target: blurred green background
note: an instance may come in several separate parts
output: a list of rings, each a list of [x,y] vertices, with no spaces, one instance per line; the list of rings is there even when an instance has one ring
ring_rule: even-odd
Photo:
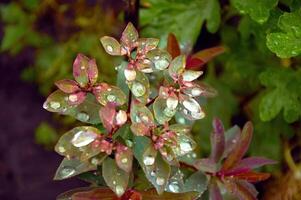
[[[142,36],[161,38],[161,48],[166,48],[166,39],[169,33],[174,33],[180,42],[183,53],[190,54],[211,47],[221,45],[226,48],[226,52],[201,68],[206,72],[202,79],[218,91],[218,96],[203,103],[207,114],[206,118],[195,123],[193,133],[199,145],[198,156],[207,155],[210,147],[209,136],[213,117],[218,117],[222,119],[227,128],[235,124],[242,126],[246,121],[251,120],[256,128],[249,155],[265,156],[278,161],[278,165],[262,169],[273,174],[271,179],[259,185],[261,199],[270,199],[283,195],[289,199],[301,199],[300,130],[301,100],[301,58],[301,0],[252,0],[248,1],[236,0],[142,0],[139,9],[139,29]],[[3,78],[1,82],[1,102],[4,106],[3,113],[10,113],[9,119],[6,114],[1,114],[1,124],[4,128],[3,142],[9,150],[11,140],[6,138],[23,139],[18,134],[22,128],[22,124],[13,125],[16,118],[21,117],[16,104],[26,104],[26,114],[37,116],[33,123],[25,116],[23,123],[33,124],[26,132],[26,137],[35,141],[29,145],[35,145],[36,151],[51,151],[58,137],[76,123],[73,119],[56,115],[46,115],[42,109],[43,98],[55,89],[53,83],[57,80],[71,77],[72,63],[77,53],[81,52],[96,59],[99,67],[101,81],[114,84],[116,79],[114,67],[120,60],[107,55],[100,45],[99,38],[104,35],[110,35],[118,38],[125,25],[124,16],[128,1],[106,0],[20,0],[18,1],[4,1],[0,4],[1,24],[1,69]],[[21,187],[21,195],[24,182],[18,183],[18,174],[14,170],[15,163],[9,162],[14,154],[9,154],[0,161],[13,177],[8,177],[4,169],[4,180],[10,183],[12,187]],[[26,199],[19,196],[12,198],[10,189],[0,189],[0,199]],[[54,197],[59,192],[55,187],[52,191]],[[47,177],[51,177],[55,167],[55,163],[52,171],[48,172]],[[21,128],[12,129],[7,123]],[[22,95],[35,93],[24,99]],[[2,154],[6,154],[7,149],[3,147]],[[38,102],[30,98],[39,98]],[[34,167],[27,169],[34,172]],[[9,101],[16,97],[17,101]]]

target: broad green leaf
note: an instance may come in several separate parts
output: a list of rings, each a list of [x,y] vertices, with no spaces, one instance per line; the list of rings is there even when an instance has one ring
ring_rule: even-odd
[[[206,26],[209,32],[213,33],[217,31],[220,23],[220,6],[218,0],[197,0],[199,1],[193,0],[182,1],[180,0],[163,0],[159,1],[155,0],[148,0],[150,5],[147,9],[142,9],[140,13],[141,18],[140,18],[142,27],[146,27],[142,31],[142,35],[155,37],[159,37],[164,38],[165,42],[169,33],[174,33],[182,44],[187,45],[192,45],[196,40],[204,23],[206,23]],[[192,28],[186,28],[188,23]]]
[[[171,109],[167,107],[167,103],[166,99],[165,99],[161,97],[157,97],[153,104],[154,115],[156,120],[159,124],[164,124],[166,122],[170,121],[171,119],[175,114],[177,110],[175,109]]]
[[[128,185],[129,178],[129,174],[123,170],[119,168],[114,160],[108,157],[108,158],[105,159],[102,165],[102,174],[105,181],[108,187],[110,187],[118,197],[122,196],[126,190]]]
[[[94,124],[100,123],[100,120],[98,112],[100,108],[100,106],[93,95],[89,94],[86,97],[85,101],[79,105],[77,106],[73,106],[68,103],[68,94],[66,94],[59,90],[57,90],[51,94],[43,105],[44,106],[42,107],[51,112],[55,112],[59,113],[63,115],[69,115],[83,122]]]
[[[168,69],[169,73],[170,76],[175,79],[179,78],[180,75],[184,72],[186,63],[186,59],[185,55],[181,55],[173,59]]]
[[[82,127],[78,127],[74,128],[66,133],[62,135],[55,147],[55,151],[61,155],[71,159],[71,158],[75,158],[79,159],[83,161],[95,156],[100,153],[100,148],[95,147],[94,148],[93,143],[100,134],[101,134],[99,130],[93,127],[87,126],[80,126]]]
[[[89,171],[96,170],[97,166],[92,164],[87,161],[84,162],[80,160],[76,159],[72,159],[64,158],[56,172],[54,179],[55,180],[61,180],[72,177],[85,172]]]
[[[148,52],[146,56],[146,58],[150,60],[153,64],[153,71],[163,70],[167,68],[169,65],[171,61],[171,57],[169,53],[167,51],[158,49],[154,49],[154,50]]]
[[[141,103],[146,104],[150,93],[150,84],[147,76],[143,73],[139,71],[137,71],[136,79],[133,81],[127,82],[130,89],[132,93],[136,98],[136,99],[140,101]]]
[[[278,25],[282,32],[273,32],[268,34],[267,37],[267,44],[268,48],[278,56],[282,58],[287,58],[294,57],[300,54],[301,52],[301,11],[299,10],[291,13],[285,13],[279,18]]]
[[[115,160],[118,167],[128,173],[130,173],[132,170],[133,157],[133,153],[131,149],[128,147],[119,145],[116,150],[115,156]]]
[[[250,0],[246,1],[236,0],[232,0],[233,3],[236,8],[243,14],[247,13],[246,14],[250,15],[251,18],[261,24],[265,22],[266,22],[269,17],[270,13],[270,10],[274,8],[277,5],[278,1],[279,0]]]
[[[24,36],[26,32],[26,27],[22,25],[9,25],[5,27],[4,32],[4,37],[2,38],[1,45],[1,51],[5,51],[11,49],[16,49],[13,51],[19,51],[21,47],[22,43],[21,41]]]
[[[129,22],[123,32],[121,37],[121,41],[122,45],[132,48],[135,44],[135,43],[138,39],[139,35],[138,36],[138,32],[134,26],[131,22]]]
[[[98,102],[102,104],[102,105],[106,105],[108,103],[114,103],[118,105],[123,105],[126,101],[126,96],[121,89],[115,86],[112,86],[105,83],[99,83],[101,84],[97,84],[93,89],[93,93],[95,96]]]

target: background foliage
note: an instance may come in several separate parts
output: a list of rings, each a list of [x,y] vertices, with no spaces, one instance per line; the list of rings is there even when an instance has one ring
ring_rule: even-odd
[[[209,130],[211,130],[211,121],[214,116],[221,118],[227,128],[234,124],[241,125],[249,119],[254,123],[255,128],[253,141],[249,154],[265,156],[279,161],[280,165],[266,169],[276,174],[276,183],[282,180],[283,167],[288,165],[291,170],[292,174],[301,173],[297,163],[300,158],[298,147],[300,139],[301,89],[300,55],[301,51],[301,2],[297,0],[252,0],[248,1],[232,0],[228,1],[208,0],[145,0],[141,2],[140,17],[141,35],[147,37],[159,37],[164,40],[170,32],[174,33],[180,42],[182,51],[188,54],[215,45],[222,45],[226,47],[227,51],[202,69],[206,71],[204,80],[217,89],[219,96],[205,103],[206,118],[197,122],[194,128],[194,134],[200,146],[197,156],[209,154]],[[53,0],[42,1],[34,0],[24,0],[5,4],[0,4],[1,18],[4,24],[4,34],[1,44],[1,51],[17,56],[22,51],[27,48],[35,48],[35,58],[32,64],[25,69],[22,76],[24,80],[35,82],[38,86],[42,94],[48,94],[55,80],[71,76],[71,64],[77,52],[81,52],[96,58],[101,70],[101,80],[113,83],[115,79],[114,65],[116,61],[105,54],[98,41],[99,37],[103,35],[114,35],[118,36],[123,27],[122,22],[122,10],[118,8],[114,10],[99,3],[90,4],[83,1],[75,1],[75,3],[59,3]],[[43,144],[52,144],[58,135],[48,124],[41,124],[37,130],[37,142]],[[64,118],[65,129],[74,121]],[[299,181],[293,174],[291,179],[295,181]],[[284,154],[291,149],[293,154]],[[163,41],[160,47],[166,47]],[[99,24],[100,18],[103,23]],[[286,193],[288,189],[281,192]]]

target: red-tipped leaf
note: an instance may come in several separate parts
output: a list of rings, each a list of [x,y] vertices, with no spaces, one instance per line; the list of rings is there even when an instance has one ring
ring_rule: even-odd
[[[167,51],[171,54],[172,58],[174,58],[180,55],[181,54],[181,50],[180,49],[179,44],[176,37],[173,33],[169,33],[167,43]]]
[[[213,122],[213,129],[214,129],[211,135],[211,148],[212,148],[210,157],[213,161],[218,162],[222,156],[224,152],[225,146],[224,128],[222,123],[220,119],[215,118]]]
[[[74,93],[80,90],[80,89],[76,81],[72,80],[71,80],[63,79],[65,80],[60,80],[55,82],[55,85],[62,91],[68,94]]]

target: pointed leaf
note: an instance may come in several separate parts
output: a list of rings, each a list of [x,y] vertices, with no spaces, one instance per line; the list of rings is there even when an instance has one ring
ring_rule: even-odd
[[[197,192],[201,194],[206,190],[207,190],[208,182],[206,175],[202,172],[200,171],[198,171],[194,173],[187,178],[184,185],[184,190],[187,191],[193,191]]]
[[[126,101],[126,96],[122,91],[121,89],[115,86],[112,86],[105,83],[100,83],[93,88],[93,93],[100,104],[105,105],[108,103],[113,103],[117,105],[123,105]]]
[[[201,119],[205,117],[205,114],[201,108],[198,102],[194,99],[188,96],[184,95],[180,95],[180,108],[179,108],[181,113],[186,119],[190,120],[194,120]]]
[[[183,79],[183,81],[185,81],[190,82],[195,80],[200,77],[203,73],[202,71],[187,70],[186,69],[182,75]]]
[[[223,170],[227,170],[231,168],[235,165],[236,165],[238,161],[240,161],[245,154],[248,149],[252,138],[253,132],[253,126],[251,122],[247,122],[243,128],[241,136],[239,140],[234,147],[234,148],[230,153],[223,164],[222,169]]]
[[[100,39],[101,42],[103,47],[108,54],[116,56],[116,55],[119,56],[117,55],[122,55],[121,50],[121,46],[120,44],[115,38],[107,36],[105,36]]]
[[[89,62],[90,59],[84,55],[82,54],[78,54],[73,64],[73,75],[75,79],[80,86],[80,87],[84,87],[83,88],[87,86],[89,82],[88,72]]]
[[[116,114],[115,105],[111,103],[107,103],[104,107],[101,108],[99,112],[100,118],[101,120],[103,125],[108,132],[109,133],[110,133],[115,125],[115,118]]]
[[[216,163],[213,160],[205,158],[204,159],[200,159],[196,160],[195,161],[193,165],[195,167],[199,170],[205,172],[216,173],[218,169],[216,168],[218,167]]]
[[[228,181],[230,182],[225,182],[225,185],[228,191],[230,191],[230,193],[232,193],[241,200],[257,200],[256,195],[257,197],[257,193],[255,194],[251,191],[238,181],[234,182],[235,181]]]
[[[169,53],[167,51],[158,49],[154,49],[154,50],[149,51],[146,56],[146,58],[150,60],[153,64],[154,68],[153,70],[155,71],[162,70],[166,69],[169,65],[171,61],[171,57]]]
[[[130,173],[132,169],[133,155],[133,153],[131,149],[127,147],[122,145],[118,145],[116,150],[115,159],[117,166],[121,169],[128,173]]]
[[[247,172],[235,175],[234,177],[237,179],[240,179],[245,180],[249,182],[256,182],[263,181],[269,178],[270,176],[270,174],[268,173],[263,173],[248,171],[250,172]]]
[[[174,79],[178,79],[178,78],[184,71],[186,63],[186,59],[184,55],[181,55],[173,59],[169,67],[169,75]]]
[[[129,22],[123,32],[121,37],[121,41],[122,45],[130,48],[130,50],[134,47],[136,42],[137,42],[138,38],[138,32],[134,26],[131,22]]]
[[[68,104],[71,106],[76,106],[82,104],[85,100],[86,96],[86,92],[78,91],[80,92],[73,93],[68,95]]]
[[[78,86],[76,81],[64,79],[65,80],[60,80],[55,82],[55,85],[62,91],[69,94],[77,92],[80,90],[79,86]]]
[[[83,122],[94,124],[96,124],[100,123],[99,115],[98,112],[100,108],[100,106],[93,95],[89,94],[88,93],[84,101],[84,102],[79,105],[72,106],[69,102],[69,95],[59,90],[57,90],[51,94],[43,104],[43,108],[51,112],[57,112],[64,115],[69,115]]]
[[[96,60],[94,59],[90,59],[88,64],[88,68],[87,71],[90,84],[93,85],[97,82],[98,76],[98,68],[96,62]]]
[[[54,180],[62,180],[68,178],[73,177],[79,174],[89,171],[96,170],[97,168],[97,166],[92,164],[91,163],[87,161],[83,162],[77,159],[70,159],[64,158],[57,170],[55,175]]]
[[[75,158],[79,159],[83,161],[88,159],[100,153],[100,149],[93,146],[93,143],[100,134],[101,134],[99,130],[93,127],[87,126],[80,126],[82,127],[77,127],[69,131],[63,135],[61,137],[55,147],[55,151],[61,155],[66,157],[69,158]]]
[[[216,181],[211,181],[209,188],[209,200],[223,200],[223,198],[219,188]]]
[[[201,60],[202,60],[203,64],[204,64],[211,60],[215,57],[225,52],[225,48],[222,46],[216,46],[218,47],[214,47],[202,50],[192,55],[192,58],[197,58]]]
[[[167,43],[167,51],[171,54],[172,58],[174,58],[180,55],[181,53],[180,47],[176,37],[173,33],[169,33]]]
[[[260,167],[265,165],[276,164],[276,161],[272,160],[262,157],[248,157],[250,158],[245,158],[241,160],[236,164],[235,168],[247,168],[251,169]]]
[[[108,157],[108,158],[105,159],[102,165],[102,174],[105,181],[108,187],[110,187],[118,197],[122,196],[125,192],[126,191],[129,179],[129,174],[123,170],[119,168],[114,160]]]
[[[167,100],[161,97],[157,97],[153,104],[154,115],[156,119],[159,124],[165,124],[163,123],[167,122],[172,119],[172,118],[175,114],[177,110],[176,109],[172,109],[167,107]]]
[[[211,134],[211,148],[212,148],[210,157],[214,162],[218,162],[221,158],[224,152],[225,146],[224,128],[222,123],[220,119],[215,118],[213,122],[213,131]]]
[[[140,38],[139,37],[138,42],[137,52],[140,53],[144,54],[149,51],[154,49],[158,46],[159,42],[159,39],[153,38]]]

